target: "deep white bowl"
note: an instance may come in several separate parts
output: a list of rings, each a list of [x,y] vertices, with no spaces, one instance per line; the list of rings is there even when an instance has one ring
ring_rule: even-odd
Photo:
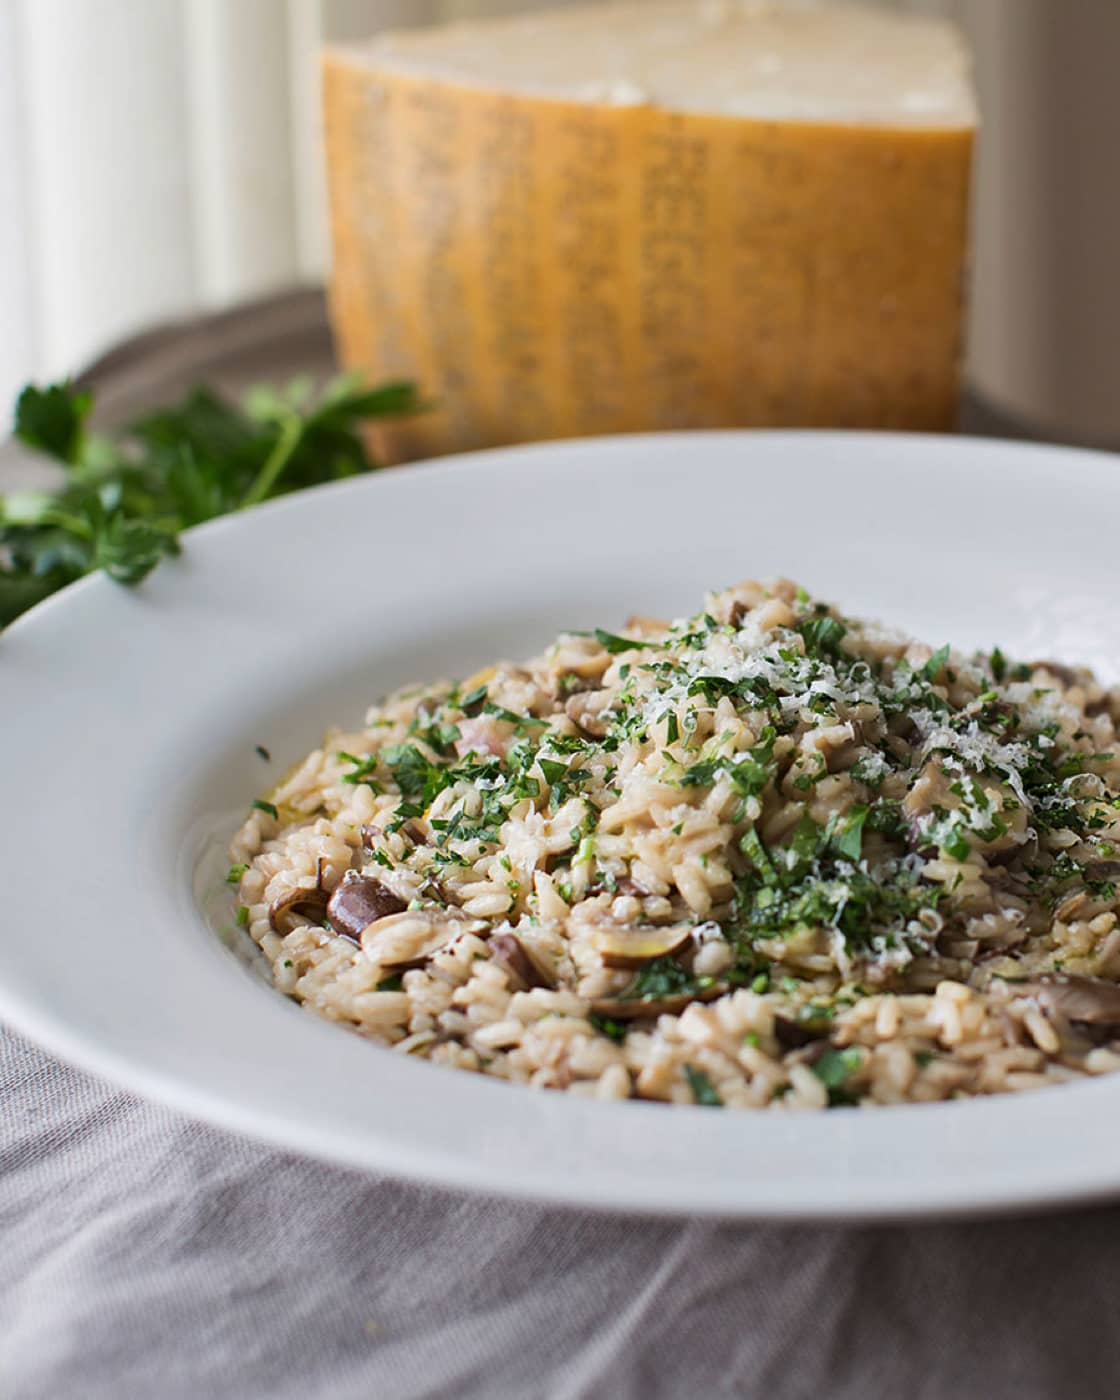
[[[752,1113],[577,1100],[435,1067],[375,1047],[302,1011],[244,971],[203,914],[219,833],[333,722],[358,723],[369,701],[406,680],[467,673],[494,657],[532,654],[563,627],[616,626],[631,611],[678,616],[695,611],[706,588],[780,572],[856,614],[878,615],[930,641],[1087,661],[1114,681],[1120,656],[1120,460],[1100,454],[944,437],[794,432],[682,434],[562,443],[478,454],[321,488],[191,532],[183,555],[132,592],[95,577],[42,604],[0,637],[0,841],[6,874],[0,942],[0,1015],[65,1058],[223,1126],[327,1158],[458,1187],[606,1209],[764,1217],[835,1218],[961,1213],[1084,1199],[1120,1191],[1120,1075],[988,1100],[812,1114]]]

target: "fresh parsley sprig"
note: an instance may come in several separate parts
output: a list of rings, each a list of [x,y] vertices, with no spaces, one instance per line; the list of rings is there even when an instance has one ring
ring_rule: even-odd
[[[238,407],[206,388],[195,388],[181,403],[146,415],[109,437],[90,430],[93,394],[68,383],[25,387],[15,406],[14,435],[28,447],[57,463],[63,472],[54,491],[23,491],[0,497],[0,628],[52,593],[88,573],[102,569],[118,582],[135,585],[165,558],[178,553],[181,530],[285,493],[376,468],[360,430],[369,420],[412,415],[426,408],[414,386],[404,382],[369,388],[351,376],[341,376],[317,393],[309,380],[294,381],[283,390],[255,388]]]

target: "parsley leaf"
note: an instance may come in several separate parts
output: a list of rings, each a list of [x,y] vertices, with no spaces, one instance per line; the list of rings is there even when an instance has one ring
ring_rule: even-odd
[[[40,387],[28,384],[17,399],[13,432],[25,445],[53,460],[63,471],[53,493],[18,493],[0,498],[0,627],[42,599],[90,572],[102,570],[118,583],[133,585],[145,578],[162,560],[179,552],[178,534],[186,528],[277,495],[369,470],[377,465],[369,455],[361,430],[370,418],[414,414],[426,407],[410,384],[398,383],[369,388],[344,375],[315,396],[308,384],[295,382],[284,391],[255,389],[238,408],[204,388],[195,389],[179,404],[153,412],[106,437],[89,430],[93,394],[66,382]]]
[[[610,654],[618,654],[626,651],[647,648],[661,648],[662,644],[658,642],[625,637],[611,633],[600,628],[595,628],[593,635],[602,647]]]
[[[628,999],[664,997],[693,990],[696,982],[685,968],[672,956],[663,956],[652,960],[644,966],[631,986],[624,995]]]
[[[863,1065],[864,1052],[855,1046],[844,1049],[830,1048],[823,1053],[811,1067],[813,1072],[827,1088],[830,1107],[853,1106],[858,1102],[858,1096],[844,1087],[846,1079]]]
[[[92,407],[92,394],[75,389],[68,381],[41,389],[29,384],[23,389],[16,403],[14,426],[15,436],[28,446],[68,464],[76,464],[80,459],[85,437],[85,424]]]
[[[683,1069],[697,1105],[723,1107],[723,1101],[713,1085],[708,1075],[690,1065],[686,1064]]]
[[[949,660],[950,648],[947,643],[933,653],[921,669],[921,674],[926,680],[933,682]]]
[[[830,616],[826,615],[809,619],[799,624],[798,629],[804,639],[806,650],[809,655],[836,656],[839,652],[839,645],[847,630],[840,622]]]
[[[867,804],[856,804],[850,810],[839,833],[833,840],[833,846],[838,854],[855,863],[861,859],[863,830],[871,809]]]
[[[619,1045],[625,1041],[627,1033],[627,1027],[625,1023],[606,1017],[592,1014],[589,1018],[593,1026],[601,1033]]]
[[[418,803],[421,809],[427,809],[438,794],[453,780],[453,770],[434,765],[414,744],[388,745],[382,752],[382,756],[403,796],[407,801]]]

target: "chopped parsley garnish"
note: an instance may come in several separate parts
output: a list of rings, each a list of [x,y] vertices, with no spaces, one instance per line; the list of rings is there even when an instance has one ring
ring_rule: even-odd
[[[864,804],[857,804],[849,812],[842,824],[841,830],[834,838],[833,844],[838,854],[854,862],[858,862],[861,856],[864,826],[870,813],[870,807]]]
[[[343,775],[342,781],[350,785],[365,784],[378,791],[379,787],[374,777],[380,762],[380,755],[376,752],[366,756],[357,756],[345,751],[339,751],[337,757],[342,761],[352,765],[351,771]]]
[[[617,654],[631,650],[661,647],[663,643],[649,640],[630,638],[611,633],[600,628],[596,628],[593,633],[594,637],[603,648],[611,654]]]
[[[237,863],[230,866],[226,877],[226,882],[232,885],[238,885],[248,868],[247,864],[241,863]]]
[[[933,682],[945,667],[950,657],[950,649],[949,645],[944,645],[932,654],[922,668],[921,674],[928,681]]]
[[[836,656],[840,649],[840,643],[846,634],[847,630],[842,623],[830,616],[826,615],[809,619],[801,623],[798,628],[804,640],[807,653],[811,655]]]
[[[628,1030],[626,1023],[615,1020],[611,1018],[597,1015],[592,1015],[589,1019],[594,1028],[619,1045],[625,1041]]]
[[[682,964],[672,956],[664,956],[652,960],[643,967],[624,995],[628,999],[662,998],[693,992],[697,989],[696,981]]]
[[[415,815],[421,815],[432,803],[441,791],[454,780],[455,768],[444,767],[432,762],[413,743],[387,746],[382,752],[382,756],[405,800],[420,809]]]
[[[829,1048],[812,1065],[813,1072],[824,1085],[828,1092],[830,1106],[850,1106],[857,1102],[857,1097],[845,1089],[844,1085],[849,1076],[859,1070],[863,1063],[865,1052],[857,1047],[843,1049]]]
[[[258,799],[251,803],[252,807],[268,815],[278,821],[278,808],[272,803],[264,800]]]
[[[459,706],[464,713],[470,713],[480,709],[487,699],[488,689],[486,684],[480,684],[462,696],[458,702]]]
[[[696,1104],[706,1106],[723,1107],[723,1101],[706,1073],[686,1063],[684,1070]]]

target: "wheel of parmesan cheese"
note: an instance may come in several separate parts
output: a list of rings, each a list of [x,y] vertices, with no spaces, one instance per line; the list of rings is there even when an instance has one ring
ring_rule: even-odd
[[[809,3],[661,3],[657,1],[548,12],[381,36],[367,43],[328,51],[325,60],[325,110],[333,243],[332,316],[342,363],[375,377],[414,377],[439,406],[382,444],[394,459],[539,438],[657,429],[755,425],[837,425],[940,429],[952,425],[957,389],[971,153],[976,118],[966,53],[948,24],[866,7]]]

